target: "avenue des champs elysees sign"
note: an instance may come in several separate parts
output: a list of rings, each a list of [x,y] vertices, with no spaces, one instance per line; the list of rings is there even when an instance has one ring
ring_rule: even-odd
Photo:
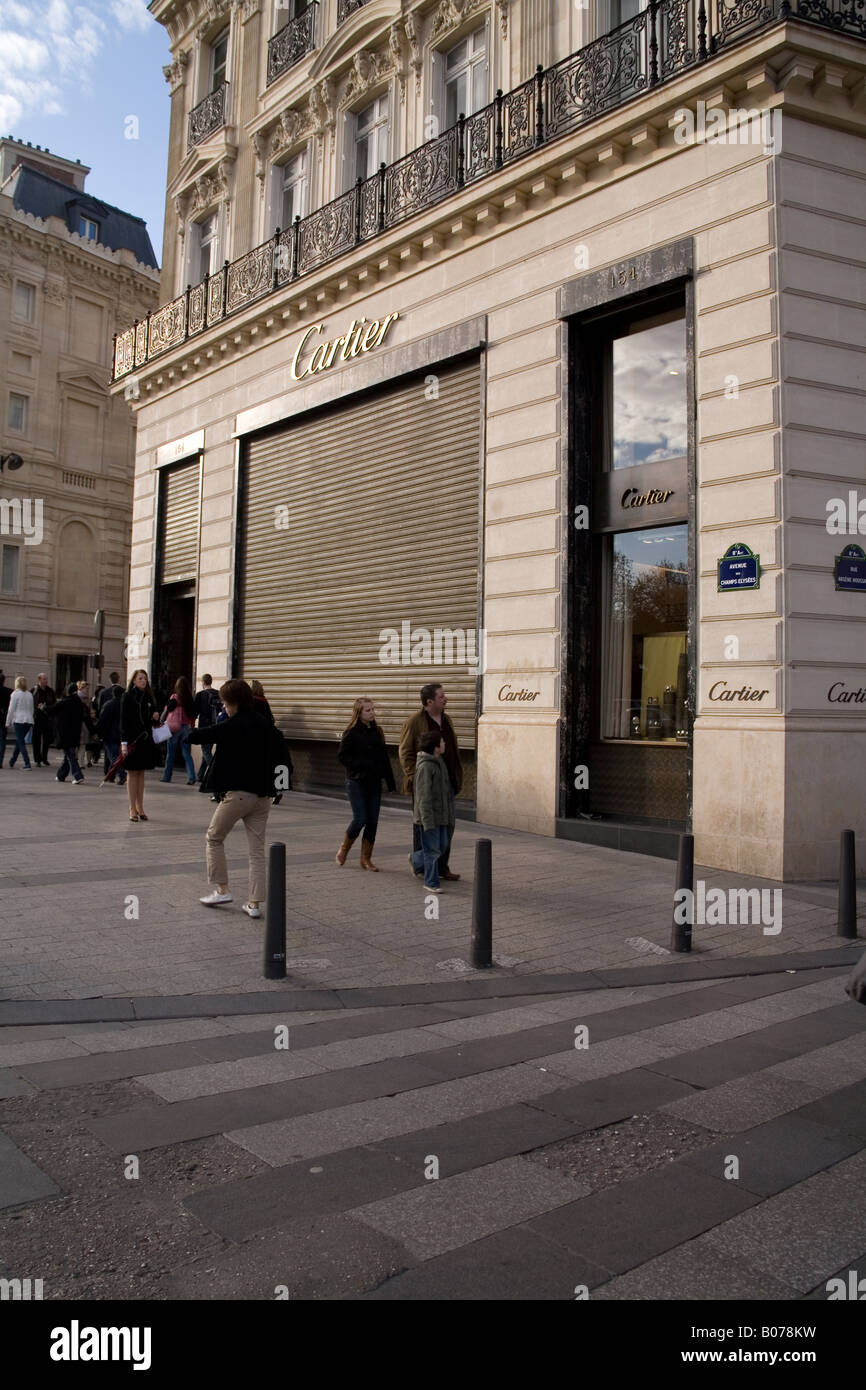
[[[325,323],[320,323],[312,326],[303,333],[298,343],[292,360],[291,375],[296,382],[318,374],[337,364],[341,364],[366,354],[382,345],[393,324],[399,317],[399,313],[393,312],[381,320],[353,319],[344,333],[330,340],[324,339]]]

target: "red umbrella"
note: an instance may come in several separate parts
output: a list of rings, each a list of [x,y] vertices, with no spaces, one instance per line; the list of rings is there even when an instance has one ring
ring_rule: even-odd
[[[150,730],[144,730],[133,740],[128,745],[125,753],[121,752],[111,763],[101,783],[99,784],[100,788],[108,782],[113,781],[115,775],[125,764],[131,752],[142,737],[150,734]]]

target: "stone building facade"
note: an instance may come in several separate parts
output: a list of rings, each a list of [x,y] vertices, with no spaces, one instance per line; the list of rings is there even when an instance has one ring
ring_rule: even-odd
[[[337,784],[334,743],[356,695],[375,697],[392,747],[424,679],[444,681],[467,753],[466,805],[483,821],[668,856],[689,827],[699,863],[775,878],[831,876],[842,827],[866,833],[860,771],[866,751],[866,576],[856,552],[866,530],[863,387],[866,33],[854,0],[782,3],[533,3],[529,0],[327,0],[311,5],[154,0],[150,10],[170,33],[171,142],[161,310],[117,339],[115,393],[133,383],[138,432],[130,603],[133,629],[155,672],[261,677],[307,785]],[[830,524],[843,499],[854,526]]]
[[[125,655],[135,421],[123,399],[110,394],[113,334],[158,304],[159,273],[144,223],[91,195],[85,188],[88,167],[12,138],[0,142],[0,455],[22,463],[0,475],[2,582],[0,589],[0,665],[10,680],[21,673],[31,682],[44,670],[55,687],[73,679],[100,679],[94,660],[100,648],[95,612],[103,610],[103,669],[121,669]]]

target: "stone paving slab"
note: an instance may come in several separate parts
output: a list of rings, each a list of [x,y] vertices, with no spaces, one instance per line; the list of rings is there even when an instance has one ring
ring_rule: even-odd
[[[687,1082],[694,1087],[713,1088],[732,1080],[764,1069],[784,1060],[788,1055],[764,1043],[762,1029],[721,1042],[671,1056],[667,1055],[647,1063],[650,1070]]]
[[[866,1141],[866,1082],[861,1081],[851,1085],[845,1086],[824,1095],[819,1099],[803,1105],[799,1111],[800,1117],[854,1135]]]
[[[350,1149],[313,1163],[303,1162],[276,1169],[194,1195],[184,1202],[186,1209],[208,1228],[224,1238],[236,1241],[303,1217],[349,1210],[372,1195],[381,1196],[399,1193],[419,1182],[419,1176],[392,1156],[363,1149]]]
[[[798,1298],[797,1289],[784,1281],[784,1268],[776,1274],[760,1273],[745,1265],[737,1257],[712,1248],[704,1237],[698,1237],[646,1262],[593,1290],[591,1298],[606,1301],[615,1300],[685,1301],[698,1300],[710,1302],[740,1301],[753,1302],[794,1300]],[[705,1323],[707,1315],[700,1315]]]
[[[435,1078],[418,1060],[391,1059],[359,1069],[322,1073],[318,1075],[179,1102],[165,1106],[151,1106],[90,1120],[88,1127],[100,1140],[120,1152],[137,1152],[295,1116],[330,1109],[336,1106],[431,1084]]]
[[[225,1136],[274,1166],[362,1144],[371,1145],[390,1138],[484,1114],[541,1096],[559,1087],[558,1079],[526,1066],[519,1065],[477,1076],[461,1078],[390,1096],[230,1132]]]
[[[528,1222],[531,1230],[614,1273],[622,1273],[698,1235],[759,1201],[758,1197],[732,1184],[673,1163],[665,1168],[602,1191]]]
[[[60,1189],[55,1182],[21,1151],[7,1134],[0,1132],[0,1209],[17,1206],[37,1200],[54,1197],[59,1194]]]
[[[758,1273],[790,1283],[800,1294],[808,1293],[866,1247],[866,1203],[862,1200],[866,1175],[866,1152],[860,1152],[788,1190],[768,1199],[755,1208],[721,1224],[705,1237],[710,1247],[740,1261]]]
[[[554,1115],[566,1117],[573,1124],[573,1132],[598,1128],[615,1123],[636,1113],[646,1113],[680,1096],[692,1094],[690,1087],[674,1079],[658,1076],[651,1071],[640,1068],[556,1090],[531,1101],[533,1108]]]
[[[392,1277],[363,1295],[365,1301],[521,1301],[574,1300],[577,1286],[592,1288],[608,1279],[608,1272],[550,1244],[521,1224],[474,1241]]]
[[[355,1208],[352,1216],[404,1245],[418,1259],[426,1260],[522,1222],[542,1211],[556,1216],[556,1210],[573,1201],[583,1186],[578,1180],[552,1173],[519,1157],[504,1159],[482,1168],[426,1184]],[[416,1178],[424,1179],[416,1170]]]
[[[222,1248],[171,1270],[164,1281],[164,1297],[175,1300],[186,1299],[210,1301],[273,1300],[287,1290],[289,1301],[346,1298],[357,1298],[405,1269],[412,1260],[407,1251],[380,1233],[342,1213],[327,1213],[290,1220],[276,1231],[257,1234],[238,1244],[224,1242]]]
[[[369,1148],[396,1156],[417,1172],[424,1172],[430,1156],[436,1157],[440,1179],[497,1162],[574,1135],[575,1125],[557,1115],[544,1113],[528,1105],[512,1105],[389,1139],[370,1142]]]
[[[665,1111],[693,1124],[718,1132],[734,1135],[796,1109],[806,1102],[820,1098],[818,1088],[768,1075],[759,1071],[738,1078],[697,1094],[674,1101],[662,1107]]]
[[[1,1068],[0,1073],[0,1099],[6,1099],[28,1094],[33,1089],[30,1084],[6,1068]]]
[[[737,1135],[735,1140],[727,1139],[715,1145],[685,1156],[681,1163],[711,1176],[722,1177],[732,1155],[739,1161],[738,1186],[761,1197],[769,1197],[795,1185],[859,1151],[860,1140],[803,1120],[795,1110]]]

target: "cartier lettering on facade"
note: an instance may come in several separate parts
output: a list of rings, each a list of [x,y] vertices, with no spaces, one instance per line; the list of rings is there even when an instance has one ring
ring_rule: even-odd
[[[399,317],[399,313],[394,312],[382,320],[375,320],[368,323],[367,319],[353,320],[346,333],[332,340],[319,341],[314,347],[309,361],[301,368],[301,360],[311,339],[321,336],[325,326],[322,322],[313,326],[302,335],[294,356],[291,370],[293,379],[299,381],[333,366],[338,353],[341,361],[349,360],[381,346],[391,326]]]
[[[639,488],[628,488],[621,497],[621,507],[626,508],[631,508],[654,505],[666,502],[674,494],[673,490],[661,490],[651,489],[645,493],[640,493]]]
[[[770,692],[767,690],[755,690],[747,686],[742,687],[736,690],[728,689],[726,681],[718,681],[711,686],[708,693],[710,701],[719,702],[749,702],[762,700]]]
[[[828,702],[839,703],[866,703],[866,687],[858,690],[850,690],[846,688],[843,682],[836,682],[830,688],[827,696]]]
[[[499,701],[508,702],[516,701],[527,702],[532,702],[539,697],[540,691],[531,692],[525,689],[513,690],[511,685],[508,683],[500,687],[497,697]]]

